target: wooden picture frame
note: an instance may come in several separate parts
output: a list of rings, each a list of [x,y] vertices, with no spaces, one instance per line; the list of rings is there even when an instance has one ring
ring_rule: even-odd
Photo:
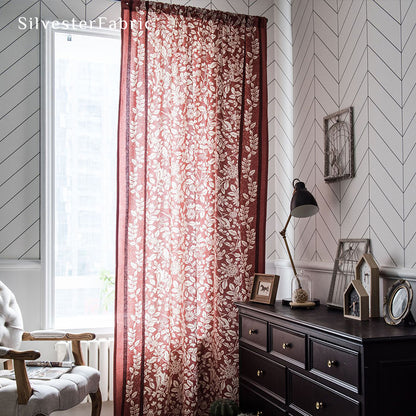
[[[340,239],[338,243],[338,247],[334,265],[333,273],[326,307],[338,309],[343,309],[343,296],[346,289],[349,284],[355,277],[355,272],[356,264],[363,254],[369,252],[370,243],[370,239]]]
[[[361,281],[365,290],[369,296],[369,318],[380,317],[380,308],[379,285],[379,270],[378,266],[373,257],[371,253],[364,253],[360,260],[358,262],[356,266],[355,278]]]
[[[262,304],[274,305],[279,282],[280,276],[276,275],[256,273],[254,276],[250,299],[251,302],[264,303]]]
[[[354,279],[350,283],[344,293],[344,298],[343,307],[344,317],[357,320],[369,320],[369,297],[360,280]]]

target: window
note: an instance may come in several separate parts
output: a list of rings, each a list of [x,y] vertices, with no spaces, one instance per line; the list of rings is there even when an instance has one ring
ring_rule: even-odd
[[[42,256],[46,281],[45,326],[65,329],[113,327],[114,311],[112,294],[114,290],[115,262],[117,134],[119,88],[120,38],[118,33],[105,29],[82,29],[57,27],[56,22],[45,30],[43,49],[44,77],[42,85],[43,98],[44,130],[42,157],[43,188],[42,193],[44,201],[42,215],[44,233],[43,238]]]

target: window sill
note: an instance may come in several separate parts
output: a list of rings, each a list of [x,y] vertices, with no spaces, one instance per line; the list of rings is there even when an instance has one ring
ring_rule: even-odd
[[[57,330],[61,330],[70,333],[83,333],[88,332],[93,333],[95,334],[97,339],[102,338],[113,338],[114,336],[114,328],[113,328],[107,327],[109,328],[75,328],[55,329]]]

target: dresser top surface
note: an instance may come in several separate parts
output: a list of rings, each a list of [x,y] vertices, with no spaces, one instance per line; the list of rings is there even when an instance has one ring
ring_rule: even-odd
[[[292,309],[288,306],[283,306],[279,300],[274,306],[264,305],[251,302],[238,302],[237,305],[241,310],[250,311],[266,315],[272,318],[277,318],[292,324],[302,325],[310,328],[361,342],[375,342],[388,339],[394,340],[407,339],[416,339],[416,327],[392,326],[386,324],[383,318],[373,318],[367,321],[362,321],[345,318],[340,310],[330,309],[323,305],[310,309]]]

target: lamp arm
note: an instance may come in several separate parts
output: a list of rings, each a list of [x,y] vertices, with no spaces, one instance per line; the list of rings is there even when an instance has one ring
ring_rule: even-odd
[[[300,282],[297,276],[297,273],[295,265],[290,251],[286,236],[286,231],[290,221],[292,217],[292,215],[290,214],[286,223],[282,231],[280,231],[280,233],[284,241],[289,257],[290,261],[294,274],[295,277],[298,281],[300,289],[301,287]]]

